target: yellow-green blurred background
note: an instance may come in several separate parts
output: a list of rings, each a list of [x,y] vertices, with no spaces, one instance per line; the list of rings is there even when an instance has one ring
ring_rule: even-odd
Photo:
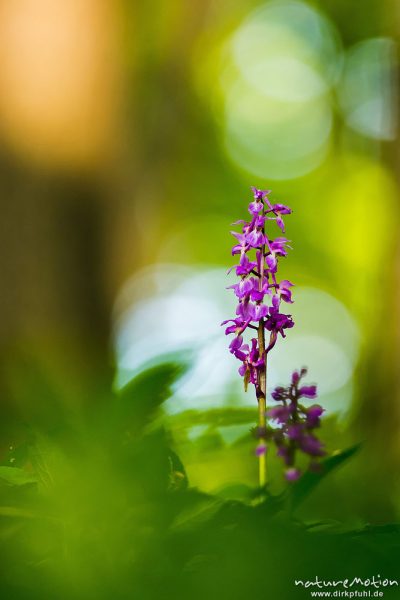
[[[63,418],[74,423],[143,368],[171,357],[183,358],[191,365],[175,386],[162,415],[192,483],[209,493],[232,481],[255,482],[256,468],[249,432],[256,400],[243,392],[220,322],[234,315],[233,299],[225,287],[233,281],[225,272],[232,265],[230,223],[245,216],[251,185],[273,189],[273,198],[294,208],[286,229],[294,249],[282,266],[282,275],[295,283],[293,314],[297,326],[280,342],[269,363],[269,386],[286,383],[292,370],[306,365],[327,410],[326,440],[329,451],[341,450],[347,442],[366,442],[356,468],[333,484],[340,500],[329,512],[338,517],[359,514],[376,521],[397,517],[400,506],[398,475],[400,464],[400,402],[399,357],[400,269],[398,239],[398,39],[400,14],[397,2],[385,0],[305,2],[293,1],[212,0],[132,2],[91,0],[22,0],[0,3],[0,104],[1,292],[0,297],[2,434],[4,451],[26,439],[26,430],[55,431]],[[235,409],[231,419],[225,409]]]

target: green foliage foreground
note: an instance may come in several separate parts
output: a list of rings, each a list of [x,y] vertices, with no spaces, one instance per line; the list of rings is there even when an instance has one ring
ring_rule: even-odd
[[[325,477],[352,457],[358,450],[354,447],[326,459],[321,473],[307,475],[286,490],[277,494],[239,484],[217,495],[205,493],[190,486],[184,467],[158,414],[159,407],[170,394],[170,386],[182,369],[177,364],[165,364],[142,373],[118,394],[80,420],[66,420],[50,432],[35,425],[24,442],[11,449],[0,468],[0,501],[2,576],[1,597],[34,599],[189,598],[193,599],[262,597],[274,599],[310,597],[310,591],[295,586],[295,580],[363,578],[396,576],[400,557],[399,526],[393,525],[347,527],[328,521],[300,522],[296,510]],[[399,587],[385,588],[385,598],[399,598]]]

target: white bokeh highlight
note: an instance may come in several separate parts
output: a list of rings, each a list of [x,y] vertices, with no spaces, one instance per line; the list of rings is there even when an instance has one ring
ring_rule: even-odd
[[[191,268],[168,264],[144,269],[128,282],[122,290],[115,307],[115,342],[118,367],[117,386],[121,386],[148,365],[164,360],[169,354],[191,360],[191,368],[175,383],[173,396],[164,404],[168,413],[173,414],[190,409],[201,410],[225,406],[255,406],[255,399],[251,389],[247,394],[243,390],[242,381],[237,372],[239,363],[228,351],[229,340],[219,323],[235,315],[235,295],[225,288],[234,277],[222,269]],[[307,365],[309,372],[308,381],[317,383],[320,395],[329,398],[328,412],[345,411],[352,395],[348,393],[359,351],[360,335],[356,322],[344,305],[327,292],[311,287],[294,287],[294,305],[285,305],[285,310],[293,315],[295,327],[287,332],[286,340],[279,338],[276,346],[269,356],[268,367],[268,386],[270,390],[277,385],[287,385],[293,370]]]

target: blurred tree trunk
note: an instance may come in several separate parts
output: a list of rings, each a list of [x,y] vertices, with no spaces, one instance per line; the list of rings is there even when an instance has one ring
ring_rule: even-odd
[[[110,293],[106,292],[106,262],[109,198],[99,173],[108,172],[119,143],[121,80],[119,3],[106,3],[101,0],[22,0],[17,3],[0,3],[0,123],[2,142],[0,161],[0,201],[2,215],[0,229],[0,270],[3,287],[0,297],[0,343],[2,422],[22,417],[27,423],[41,423],[54,428],[64,412],[73,412],[93,401],[111,386],[110,351]]]
[[[27,418],[38,411],[40,389],[32,390],[31,407],[27,399],[19,407],[20,399],[13,394],[22,382],[14,380],[33,377],[34,381],[42,377],[55,381],[55,386],[68,391],[72,404],[89,403],[96,400],[95,396],[105,385],[109,390],[111,383],[110,346],[110,299],[106,289],[105,273],[108,199],[94,178],[75,178],[54,174],[37,173],[2,160],[0,175],[1,218],[0,233],[0,268],[2,287],[0,298],[0,355],[1,367],[2,423],[16,416]],[[36,369],[36,375],[27,373]],[[57,420],[56,407],[53,417]],[[46,418],[52,424],[49,414]]]
[[[2,110],[11,144],[24,153],[49,161],[49,168],[41,171],[36,167],[23,166],[7,157],[0,158],[0,200],[2,209],[0,263],[3,291],[0,300],[1,363],[0,388],[2,399],[2,423],[22,416],[28,421],[44,419],[49,426],[56,424],[60,407],[54,398],[54,413],[48,414],[52,400],[41,403],[45,385],[31,391],[29,401],[21,390],[25,372],[27,385],[38,380],[42,372],[69,401],[79,406],[94,402],[110,387],[112,379],[110,341],[111,308],[116,290],[140,263],[137,232],[146,228],[139,223],[134,198],[146,206],[151,201],[155,211],[166,170],[174,155],[174,148],[191,122],[189,80],[193,47],[204,24],[210,2],[177,3],[171,13],[171,5],[161,0],[154,6],[139,4],[127,7],[127,48],[140,47],[141,55],[132,54],[132,73],[124,72],[124,78],[130,79],[128,124],[121,112],[116,120],[109,113],[123,107],[113,98],[119,94],[116,70],[115,32],[121,33],[107,6],[96,0],[75,1],[63,0],[62,8],[42,1],[43,19],[51,19],[44,30],[47,36],[39,48],[34,41],[42,36],[42,28],[35,33],[17,67],[27,74],[14,70],[14,59],[26,37],[11,37],[22,17],[35,28],[40,19],[25,19],[23,11],[11,9],[4,14],[15,26],[5,30],[8,45],[0,49],[8,71],[2,87],[15,88],[15,102],[11,98]],[[96,168],[90,176],[61,175],[79,171],[80,154],[104,161],[105,153],[96,147],[118,140],[122,137],[123,157],[117,170],[113,153],[105,169],[113,178],[113,199]],[[59,53],[67,73],[73,101],[64,103],[65,73],[59,73],[51,52]],[[20,135],[25,123],[40,135],[39,141]],[[20,95],[25,76],[30,86],[28,96]],[[83,58],[77,62],[76,40],[82,43]],[[59,103],[59,113],[53,111],[52,97]],[[31,69],[39,69],[42,78],[32,76]],[[55,141],[55,162],[51,158],[51,148]],[[29,105],[30,92],[37,104]],[[19,129],[14,127],[14,119],[20,119]],[[57,171],[57,160],[65,163]],[[29,12],[38,10],[28,3]],[[53,33],[59,26],[60,36]]]

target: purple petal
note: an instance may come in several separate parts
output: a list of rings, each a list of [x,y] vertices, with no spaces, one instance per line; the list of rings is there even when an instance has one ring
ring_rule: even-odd
[[[263,203],[260,201],[257,201],[250,203],[248,209],[250,213],[254,216],[258,216],[257,215],[263,208]]]
[[[267,447],[265,444],[261,443],[259,443],[256,448],[255,452],[256,456],[261,456],[265,454],[266,454],[267,448]]]
[[[292,210],[288,207],[280,203],[277,203],[272,206],[273,211],[282,214],[291,214],[292,212]]]
[[[252,307],[253,305],[248,302],[244,301],[243,301],[237,306],[236,313],[237,315],[243,319],[243,321],[248,321],[252,320]]]
[[[241,298],[246,295],[247,295],[252,291],[253,287],[253,282],[248,279],[242,279],[237,286],[237,291],[236,295]]]
[[[285,230],[285,226],[283,221],[281,217],[279,215],[276,219],[276,222],[279,227],[282,231],[284,234]]]
[[[303,426],[300,424],[295,424],[290,426],[289,425],[287,432],[289,439],[294,440],[300,440],[303,434]]]
[[[326,453],[322,450],[322,442],[315,437],[311,435],[306,435],[308,436],[303,436],[299,443],[300,448],[306,453],[312,456],[321,456]]]
[[[262,190],[252,186],[251,188],[253,192],[254,197],[256,200],[260,200],[264,198],[266,196],[271,193],[271,190]]]
[[[269,254],[266,258],[266,263],[269,269],[272,273],[276,272],[277,268],[277,260],[274,254]]]
[[[266,305],[260,304],[254,304],[256,305],[252,305],[251,314],[251,320],[254,321],[259,321],[260,319],[265,317],[268,313],[268,308]]]
[[[324,411],[324,409],[319,405],[314,405],[306,409],[306,424],[308,428],[312,429],[318,427],[320,423],[320,417]]]
[[[254,248],[258,248],[264,244],[264,236],[262,232],[260,231],[254,230],[246,236],[246,240],[249,245]]]
[[[247,254],[242,254],[240,258],[239,264],[236,268],[236,273],[238,276],[241,275],[246,275],[250,273],[257,265],[257,263],[255,262],[250,261],[246,255]]]
[[[307,410],[307,415],[313,417],[320,417],[325,410],[322,406],[318,405],[311,405]]]
[[[280,401],[286,398],[288,394],[287,390],[283,387],[276,387],[271,394],[272,398],[277,401]]]
[[[239,367],[238,371],[241,376],[244,376],[247,370],[247,366],[244,364]]]
[[[254,221],[254,226],[256,227],[260,227],[260,228],[264,226],[266,219],[266,217],[262,215],[257,215]]]
[[[278,289],[277,287],[277,292],[280,296],[285,302],[292,303],[292,296],[290,288],[293,287],[293,283],[288,280],[282,280],[279,284]]]
[[[225,335],[228,335],[232,333],[236,333],[237,328],[236,325],[232,325],[228,327],[227,327],[225,331]]]
[[[244,234],[237,232],[233,231],[229,232],[241,243],[245,242],[245,240],[246,236]]]
[[[294,285],[291,281],[287,280],[282,280],[279,285],[280,288],[283,289],[287,289],[294,286]]]
[[[230,352],[233,353],[240,348],[241,348],[243,341],[243,339],[241,335],[239,335],[232,340],[229,346]]]
[[[288,241],[287,238],[283,237],[278,237],[269,243],[269,247],[270,251],[282,256],[286,256],[287,254],[286,248],[284,248],[288,245]]]
[[[265,292],[264,291],[260,291],[257,289],[252,289],[251,294],[250,292],[250,297],[253,302],[262,302],[264,298],[265,294]]]
[[[280,303],[279,299],[279,296],[277,295],[273,295],[272,300],[272,307],[276,312],[279,308]]]
[[[285,477],[287,480],[288,481],[292,482],[298,480],[301,475],[301,471],[299,469],[292,467],[288,469],[287,469],[285,473]]]
[[[304,386],[299,389],[299,398],[303,397],[312,399],[316,398],[317,394],[317,389],[315,385],[310,385],[312,386]]]
[[[232,255],[241,254],[243,250],[243,247],[241,245],[237,244],[238,245],[233,246],[231,253]]]
[[[300,380],[300,375],[298,371],[294,371],[292,374],[292,376],[291,381],[292,385],[296,386]]]
[[[286,423],[290,416],[290,411],[288,407],[286,406],[277,406],[267,410],[266,413],[267,417],[273,420],[275,420],[282,424]]]

